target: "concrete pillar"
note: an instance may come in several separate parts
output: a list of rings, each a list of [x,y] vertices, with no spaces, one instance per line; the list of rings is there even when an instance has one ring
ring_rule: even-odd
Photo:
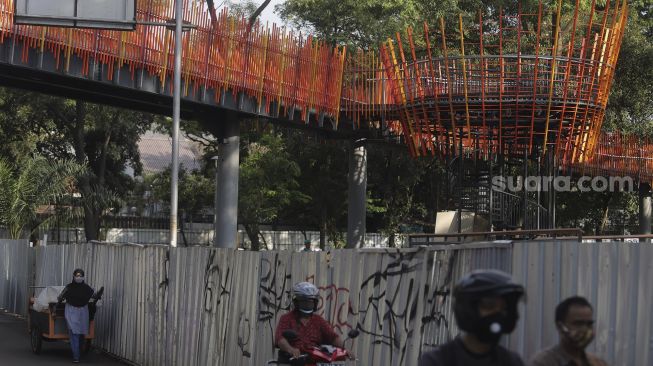
[[[348,217],[347,248],[363,248],[366,229],[366,195],[367,173],[367,154],[365,140],[363,139],[352,142],[349,158],[348,191]]]
[[[651,183],[639,182],[639,218],[640,234],[651,234],[652,201],[651,187]]]
[[[217,181],[217,203],[218,201],[214,246],[221,248],[235,248],[237,244],[238,193],[239,171],[239,122],[237,116],[230,115],[225,122],[219,122],[221,126],[218,134],[219,142],[219,155]]]

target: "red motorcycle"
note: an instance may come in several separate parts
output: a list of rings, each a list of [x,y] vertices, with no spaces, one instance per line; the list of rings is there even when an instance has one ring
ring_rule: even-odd
[[[277,359],[268,361],[267,365],[275,364],[297,366],[344,366],[350,358],[349,353],[344,349],[329,345],[322,345],[309,350],[304,350],[305,353],[297,357],[291,357],[283,351],[279,350]],[[297,336],[296,332],[289,330],[283,332],[283,337],[290,341],[294,340]],[[359,335],[359,330],[351,330],[348,334],[347,340],[355,338]]]

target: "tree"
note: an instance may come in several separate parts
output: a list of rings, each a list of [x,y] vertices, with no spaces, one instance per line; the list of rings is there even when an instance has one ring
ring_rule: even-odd
[[[0,88],[0,140],[3,142],[0,145],[0,156],[11,162],[21,162],[25,159],[31,158],[38,144],[45,138],[46,130],[35,128],[30,118],[31,113],[30,100],[34,95],[28,92],[18,91],[5,88]]]
[[[224,6],[228,7],[230,11],[230,14],[233,14],[239,17],[244,17],[248,18],[255,13],[258,7],[256,3],[252,0],[246,0],[244,1],[228,1],[224,3]]]
[[[650,12],[643,15],[641,11],[632,11],[622,44],[606,113],[605,127],[610,130],[619,130],[630,133],[649,136],[653,135],[653,23]]]
[[[126,195],[133,187],[133,180],[127,173],[127,168],[131,167],[137,176],[142,171],[137,143],[141,134],[148,130],[156,118],[155,115],[43,95],[33,94],[29,102],[25,107],[34,129],[41,131],[49,131],[37,145],[37,149],[41,154],[57,159],[73,159],[80,164],[88,164],[88,172],[79,178],[78,188],[83,199],[87,199],[84,205],[84,227],[87,240],[98,240],[102,214],[116,198]]]
[[[52,213],[44,218],[38,215],[39,209],[45,209],[49,212],[55,206],[62,201],[64,197],[75,192],[75,177],[84,172],[84,166],[70,160],[52,161],[38,156],[33,158],[23,160],[14,165],[9,163],[6,159],[0,157],[0,223],[6,226],[12,239],[16,239],[31,236],[39,226],[48,226],[56,217]]]
[[[328,141],[318,137],[314,138],[303,132],[289,132],[285,135],[301,170],[301,175],[299,179],[301,191],[309,198],[308,204],[300,202],[302,204],[290,206],[284,217],[293,219],[299,226],[318,228],[320,235],[320,248],[325,249],[327,241],[332,242],[335,247],[345,245],[341,233],[346,227],[347,201],[347,179],[348,167],[347,152],[343,143],[339,141]]]
[[[599,235],[616,234],[620,235],[635,234],[637,229],[632,226],[637,223],[638,218],[637,201],[637,193],[627,192],[581,192],[577,190],[562,192],[556,194],[557,205],[556,218],[556,227],[574,227],[581,228],[586,234]]]
[[[242,159],[240,167],[239,190],[239,220],[244,227],[251,242],[251,250],[260,250],[260,223],[273,223],[284,210],[294,202],[308,202],[308,197],[298,190],[299,184],[297,180],[300,174],[300,169],[297,163],[291,158],[281,136],[270,133],[265,133],[259,136],[253,132],[244,139],[241,153]]]
[[[420,162],[412,158],[404,151],[399,151],[372,145],[368,150],[369,171],[368,178],[368,210],[371,217],[375,217],[381,232],[389,236],[389,246],[394,247],[395,233],[400,232],[400,226],[410,220],[416,209],[420,205],[414,194],[416,185],[421,181]]]
[[[179,185],[178,200],[179,210],[188,213],[192,215],[199,212],[203,209],[213,206],[214,183],[213,178],[207,176],[206,173],[198,171],[189,171],[180,166],[178,179]],[[151,189],[154,200],[164,202],[169,206],[171,196],[170,192],[171,186],[170,178],[171,172],[170,166],[160,173],[149,174],[144,177],[144,185]]]
[[[299,29],[304,30],[333,45],[351,45],[364,48],[375,47],[398,31],[403,30],[407,24],[412,24],[416,16],[416,9],[412,0],[324,0],[320,1],[308,0],[288,0],[275,7],[281,18],[290,23]]]

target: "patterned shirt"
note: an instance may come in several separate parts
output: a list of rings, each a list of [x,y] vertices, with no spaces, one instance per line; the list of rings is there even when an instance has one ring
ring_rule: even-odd
[[[530,361],[529,366],[609,366],[606,362],[599,358],[589,353],[584,353],[582,357],[582,363],[579,365],[575,362],[572,359],[559,345],[556,345],[539,353]]]
[[[326,320],[319,315],[315,314],[308,317],[308,321],[305,326],[301,322],[299,316],[294,310],[281,316],[275,332],[275,344],[277,344],[283,335],[281,334],[286,330],[293,330],[297,333],[298,337],[293,341],[288,340],[290,345],[303,351],[309,350],[316,346],[323,344],[332,344],[337,336],[332,327]]]

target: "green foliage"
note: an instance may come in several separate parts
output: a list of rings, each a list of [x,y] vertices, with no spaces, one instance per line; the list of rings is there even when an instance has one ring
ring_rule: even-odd
[[[289,153],[282,137],[272,133],[266,133],[259,137],[252,133],[244,142],[240,167],[239,188],[239,220],[244,226],[251,241],[253,250],[258,250],[260,231],[258,225],[262,223],[273,223],[285,209],[294,203],[304,203],[308,202],[308,197],[299,190],[298,178],[300,174],[300,169]]]
[[[0,159],[0,223],[8,229],[10,236],[14,239],[27,237],[40,226],[46,226],[53,220],[54,216],[42,220],[37,214],[39,210],[49,211],[67,195],[73,194],[74,189],[75,177],[83,172],[84,167],[71,160],[51,161],[42,157],[37,157],[26,159],[15,165],[10,164],[6,159]]]
[[[205,175],[204,173],[196,171],[188,171],[181,166],[179,170],[178,181],[178,209],[192,213],[198,212],[207,207],[213,207],[214,179]],[[171,191],[171,170],[169,166],[167,169],[159,173],[147,174],[144,178],[143,186],[151,190],[152,198],[156,201],[164,202],[170,205]]]
[[[226,1],[224,5],[230,9],[230,13],[234,14],[239,17],[244,17],[248,18],[257,10],[258,6],[255,1],[249,0],[245,0],[243,1]]]
[[[49,159],[62,161],[74,159],[79,165],[86,165],[88,169],[85,174],[79,177],[77,188],[82,197],[86,237],[89,241],[98,238],[101,218],[105,210],[114,206],[117,199],[126,195],[133,187],[133,179],[125,173],[129,167],[138,175],[142,170],[137,143],[141,134],[148,130],[157,117],[150,114],[126,110],[50,96],[7,89],[0,89],[0,135],[5,134],[10,142],[5,149],[0,149],[0,154],[5,157],[20,160],[35,152]]]
[[[348,159],[346,145],[336,141],[325,141],[319,138],[313,139],[301,133],[296,133],[288,136],[296,160],[301,170],[301,175],[299,179],[301,190],[310,199],[308,204],[298,204],[291,206],[285,216],[289,218],[294,218],[299,226],[319,228],[321,235],[321,245],[325,245],[327,240],[336,246],[345,244],[340,232],[346,229]]]
[[[421,220],[426,216],[426,203],[423,197],[416,195],[417,186],[426,183],[424,173],[425,161],[412,159],[405,151],[398,151],[394,149],[389,149],[385,146],[370,145],[368,149],[369,154],[368,195],[370,199],[368,203],[368,213],[374,220],[382,233],[389,235],[399,232],[402,225]]]
[[[295,201],[306,202],[306,196],[299,191],[299,184],[297,180],[300,174],[299,166],[292,159],[287,151],[283,140],[280,136],[272,134],[264,134],[258,141],[250,142],[244,146],[244,155],[240,166],[239,205],[239,214],[244,222],[270,223],[277,219],[281,211]]]
[[[31,157],[37,146],[45,137],[46,130],[34,129],[30,119],[31,111],[29,100],[33,97],[31,93],[16,91],[4,88],[0,88],[0,140],[3,142],[0,145],[0,155],[10,161],[16,162]]]
[[[410,0],[288,0],[275,8],[283,19],[299,29],[304,30],[332,44],[347,45],[352,45],[364,48],[375,47],[398,31],[404,30],[406,25],[414,20],[416,13],[415,3]]]
[[[637,12],[631,12],[619,56],[614,82],[612,87],[607,110],[605,124],[608,129],[619,130],[640,135],[653,135],[653,38],[650,14],[644,18],[637,18]]]
[[[561,192],[556,195],[557,202],[556,221],[556,227],[575,227],[583,229],[586,235],[623,235],[639,233],[636,227],[638,211],[637,192],[585,192],[573,191],[571,192]]]

